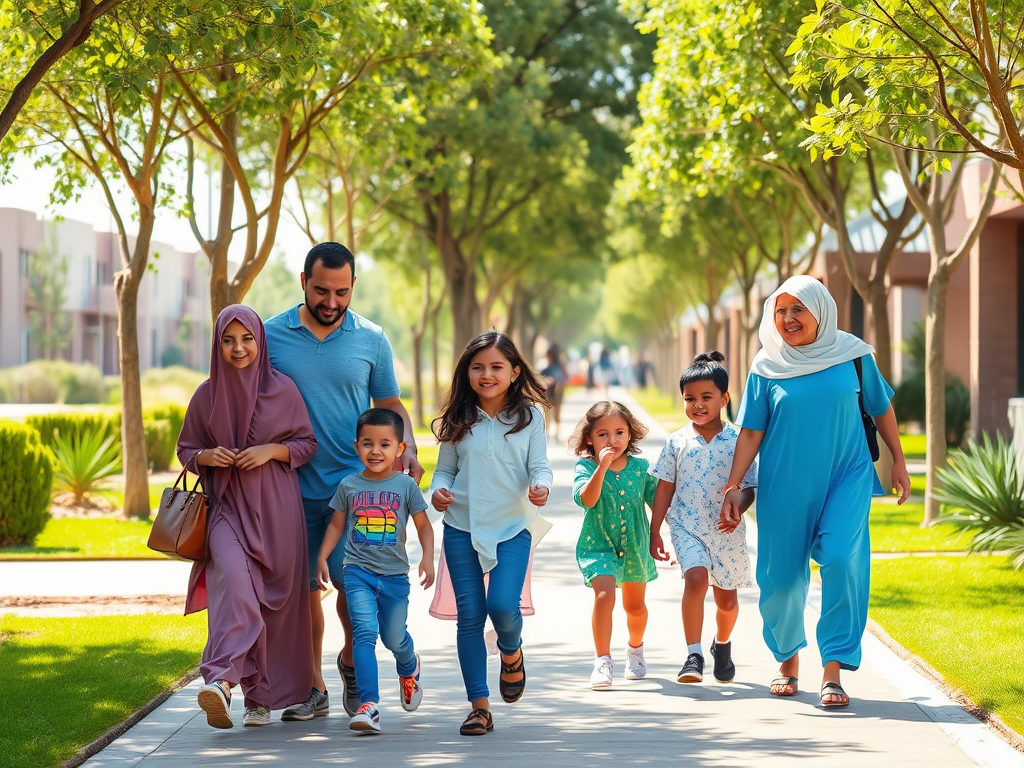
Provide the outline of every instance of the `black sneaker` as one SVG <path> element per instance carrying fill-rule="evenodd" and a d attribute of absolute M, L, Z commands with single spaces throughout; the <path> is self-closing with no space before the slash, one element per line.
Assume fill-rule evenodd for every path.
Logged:
<path fill-rule="evenodd" d="M 360 708 L 361 702 L 358 690 L 354 667 L 351 667 L 343 663 L 341 653 L 338 654 L 337 661 L 337 665 L 342 681 L 343 690 L 342 695 L 343 706 L 348 716 L 353 717 Z"/>
<path fill-rule="evenodd" d="M 704 659 L 702 655 L 695 653 L 691 653 L 687 658 L 677 677 L 678 683 L 700 683 L 703 679 Z"/>
<path fill-rule="evenodd" d="M 715 679 L 720 683 L 729 683 L 735 678 L 735 665 L 731 658 L 731 642 L 719 644 L 713 641 L 710 648 L 711 653 L 714 659 L 714 665 L 713 674 Z"/>

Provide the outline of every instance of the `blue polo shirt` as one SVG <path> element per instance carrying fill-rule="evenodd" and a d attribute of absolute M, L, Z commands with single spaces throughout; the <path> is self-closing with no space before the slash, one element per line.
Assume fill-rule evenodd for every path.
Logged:
<path fill-rule="evenodd" d="M 401 393 L 394 371 L 392 348 L 382 328 L 349 309 L 341 325 L 321 341 L 301 323 L 297 306 L 265 322 L 268 351 L 273 367 L 293 379 L 305 402 L 318 444 L 318 449 L 312 460 L 298 469 L 303 498 L 322 500 L 331 498 L 344 477 L 364 469 L 354 448 L 356 422 L 360 414 L 371 406 L 371 401 L 396 397 Z"/>

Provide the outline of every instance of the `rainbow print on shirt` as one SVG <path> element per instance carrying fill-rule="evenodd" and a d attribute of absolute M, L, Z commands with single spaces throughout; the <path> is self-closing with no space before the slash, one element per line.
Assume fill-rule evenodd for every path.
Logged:
<path fill-rule="evenodd" d="M 354 494 L 352 501 L 352 510 L 353 520 L 351 542 L 355 544 L 373 546 L 395 546 L 397 542 L 397 513 L 401 506 L 402 496 L 398 493 L 383 491 L 364 491 Z"/>

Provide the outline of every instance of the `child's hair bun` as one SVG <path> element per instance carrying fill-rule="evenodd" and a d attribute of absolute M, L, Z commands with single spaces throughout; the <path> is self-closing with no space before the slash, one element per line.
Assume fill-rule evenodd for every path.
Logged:
<path fill-rule="evenodd" d="M 698 354 L 693 360 L 693 364 L 706 363 L 724 363 L 726 359 L 723 353 L 716 350 L 711 351 Z"/>

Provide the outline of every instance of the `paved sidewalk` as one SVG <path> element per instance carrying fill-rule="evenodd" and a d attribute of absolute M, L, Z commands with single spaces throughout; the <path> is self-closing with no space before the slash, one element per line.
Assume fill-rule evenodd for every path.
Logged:
<path fill-rule="evenodd" d="M 316 764 L 436 766 L 440 765 L 571 766 L 682 764 L 700 766 L 787 766 L 817 762 L 833 766 L 1024 766 L 1024 758 L 956 706 L 873 638 L 865 638 L 865 666 L 843 679 L 854 701 L 850 709 L 826 712 L 817 704 L 820 664 L 814 644 L 802 654 L 801 694 L 789 700 L 770 696 L 766 686 L 778 668 L 762 641 L 756 589 L 741 590 L 741 615 L 734 638 L 738 682 L 731 684 L 678 685 L 674 677 L 685 656 L 678 608 L 683 586 L 676 566 L 659 566 L 659 578 L 648 587 L 650 623 L 646 641 L 649 675 L 643 682 L 621 680 L 625 646 L 624 617 L 617 608 L 613 641 L 617 680 L 611 691 L 593 692 L 587 687 L 593 654 L 590 624 L 592 593 L 583 586 L 573 555 L 582 516 L 570 498 L 574 461 L 563 441 L 589 402 L 581 392 L 565 403 L 561 440 L 549 444 L 556 486 L 544 513 L 555 525 L 536 555 L 533 593 L 538 614 L 525 620 L 524 645 L 529 682 L 523 701 L 509 707 L 497 695 L 497 659 L 490 666 L 496 731 L 479 739 L 459 737 L 458 727 L 468 710 L 455 653 L 455 624 L 428 617 L 429 592 L 412 595 L 409 624 L 423 662 L 424 703 L 415 714 L 401 711 L 391 655 L 379 645 L 383 735 L 360 738 L 348 730 L 340 699 L 340 680 L 333 660 L 341 641 L 339 624 L 329 618 L 323 667 L 333 701 L 330 716 L 305 723 L 282 723 L 276 713 L 270 727 L 241 729 L 241 695 L 234 696 L 235 730 L 211 730 L 196 703 L 197 680 L 84 765 L 93 768 L 136 765 L 159 766 L 311 765 Z M 665 432 L 655 427 L 645 449 L 649 458 L 656 456 Z M 709 599 L 705 644 L 712 638 L 713 604 Z M 812 639 L 816 613 L 809 608 L 806 622 Z"/>

